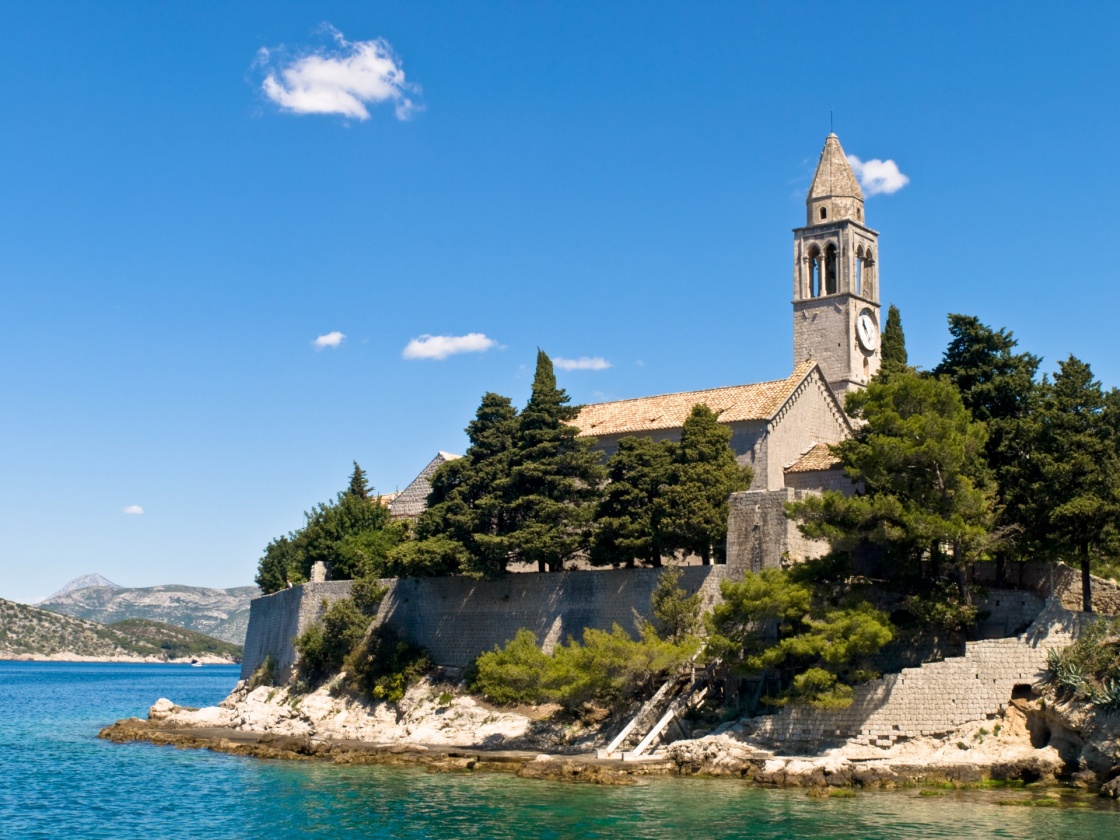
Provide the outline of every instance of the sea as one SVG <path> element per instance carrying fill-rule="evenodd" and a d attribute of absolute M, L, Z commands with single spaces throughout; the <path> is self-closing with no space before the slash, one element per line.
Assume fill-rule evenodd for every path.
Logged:
<path fill-rule="evenodd" d="M 1049 838 L 1120 837 L 1120 806 L 1072 790 L 1056 798 L 1057 808 L 1007 804 L 1053 800 L 1053 790 L 1012 789 L 963 791 L 867 791 L 848 798 L 816 798 L 798 790 L 757 789 L 737 780 L 650 778 L 628 788 L 522 780 L 506 774 L 435 774 L 416 768 L 335 766 L 328 763 L 271 761 L 138 743 L 115 744 L 96 738 L 99 728 L 125 716 L 144 716 L 150 704 L 162 696 L 187 706 L 214 705 L 230 692 L 239 676 L 236 666 L 0 662 L 0 838 L 144 838 L 534 838 L 765 838 Z"/>

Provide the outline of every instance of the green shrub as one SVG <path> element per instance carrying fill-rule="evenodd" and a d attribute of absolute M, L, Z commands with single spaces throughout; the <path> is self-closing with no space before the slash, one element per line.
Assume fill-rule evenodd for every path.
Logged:
<path fill-rule="evenodd" d="M 698 650 L 699 642 L 694 636 L 676 644 L 658 638 L 651 625 L 644 625 L 640 639 L 634 640 L 616 623 L 609 632 L 585 628 L 582 643 L 570 638 L 550 655 L 541 652 L 533 632 L 523 629 L 505 646 L 477 658 L 471 678 L 471 689 L 500 704 L 555 702 L 570 710 L 577 710 L 590 703 L 613 703 L 650 694 L 655 686 L 684 665 Z"/>
<path fill-rule="evenodd" d="M 397 703 L 402 699 L 407 688 L 421 679 L 434 668 L 425 649 L 400 638 L 392 629 L 383 626 L 376 628 L 357 644 L 345 659 L 344 666 L 348 676 L 347 688 L 353 691 L 367 693 L 375 699 Z"/>
<path fill-rule="evenodd" d="M 500 704 L 526 703 L 535 705 L 544 701 L 543 683 L 551 658 L 538 647 L 535 634 L 526 629 L 520 629 L 513 640 L 509 641 L 505 647 L 480 655 L 476 661 L 471 680 L 471 689 Z"/>
<path fill-rule="evenodd" d="M 340 670 L 347 655 L 358 644 L 370 623 L 370 618 L 359 610 L 352 599 L 346 598 L 329 605 L 324 599 L 324 612 L 321 618 L 305 630 L 294 642 L 299 658 L 298 670 L 301 680 L 309 686 L 317 685 Z"/>
<path fill-rule="evenodd" d="M 247 688 L 251 691 L 261 686 L 270 686 L 274 684 L 276 667 L 276 660 L 272 653 L 269 653 L 261 664 L 253 673 L 250 677 Z"/>

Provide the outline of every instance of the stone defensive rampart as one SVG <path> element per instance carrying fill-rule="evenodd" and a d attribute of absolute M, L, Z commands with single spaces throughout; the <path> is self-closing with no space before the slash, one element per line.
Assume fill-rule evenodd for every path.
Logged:
<path fill-rule="evenodd" d="M 635 613 L 650 618 L 650 598 L 662 569 L 624 569 L 536 574 L 511 574 L 497 580 L 481 581 L 456 577 L 382 580 L 389 590 L 378 613 L 378 621 L 394 628 L 405 638 L 426 648 L 437 665 L 465 668 L 481 653 L 505 644 L 522 627 L 532 630 L 548 649 L 570 635 L 580 637 L 584 628 L 610 630 L 614 622 L 632 631 Z M 241 677 L 246 679 L 272 654 L 279 680 L 290 676 L 296 660 L 292 641 L 322 614 L 323 604 L 349 596 L 350 581 L 305 584 L 255 599 L 251 604 L 250 623 L 244 649 Z M 690 593 L 700 592 L 707 608 L 718 597 L 720 580 L 743 573 L 725 566 L 683 566 L 680 586 Z"/>
<path fill-rule="evenodd" d="M 1065 609 L 1054 599 L 1025 633 L 1017 637 L 969 642 L 963 656 L 902 670 L 857 688 L 853 704 L 844 710 L 825 710 L 791 706 L 769 716 L 753 719 L 755 737 L 783 745 L 784 750 L 799 746 L 814 748 L 844 740 L 875 747 L 888 747 L 896 741 L 951 732 L 966 723 L 988 719 L 1005 711 L 1017 687 L 1031 686 L 1042 678 L 1048 649 L 1069 645 L 1084 617 Z"/>

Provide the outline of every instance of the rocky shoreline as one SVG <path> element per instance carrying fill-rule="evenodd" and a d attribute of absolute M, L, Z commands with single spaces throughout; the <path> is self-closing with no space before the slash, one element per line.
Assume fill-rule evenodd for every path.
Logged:
<path fill-rule="evenodd" d="M 399 705 L 361 702 L 346 696 L 333 696 L 327 687 L 302 696 L 283 688 L 262 687 L 250 690 L 243 682 L 220 706 L 191 710 L 161 699 L 151 708 L 147 721 L 131 717 L 104 728 L 99 737 L 118 742 L 138 741 L 272 759 L 329 761 L 341 764 L 419 765 L 431 772 L 505 772 L 528 778 L 625 785 L 651 775 L 725 777 L 763 785 L 817 790 L 919 786 L 977 787 L 991 782 L 1021 782 L 1036 785 L 1070 784 L 1120 798 L 1120 720 L 1103 723 L 1082 708 L 1059 708 L 1042 700 L 1014 702 L 998 720 L 969 726 L 935 738 L 916 739 L 881 750 L 846 742 L 801 755 L 780 754 L 777 746 L 753 738 L 751 721 L 729 723 L 702 737 L 673 742 L 636 761 L 594 757 L 608 734 L 602 726 L 559 723 L 531 710 L 500 710 L 444 686 L 424 683 L 411 689 Z M 1044 723 L 1050 733 L 1045 746 L 1036 747 L 1038 727 Z"/>

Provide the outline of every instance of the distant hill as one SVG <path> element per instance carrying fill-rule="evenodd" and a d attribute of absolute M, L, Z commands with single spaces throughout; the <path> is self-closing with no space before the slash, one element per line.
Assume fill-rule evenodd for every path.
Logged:
<path fill-rule="evenodd" d="M 78 589 L 49 598 L 35 605 L 42 609 L 108 625 L 129 619 L 146 619 L 191 630 L 241 646 L 247 632 L 250 600 L 260 594 L 256 586 L 216 589 L 174 585 L 140 588 L 96 586 Z"/>
<path fill-rule="evenodd" d="M 0 659 L 53 658 L 63 660 L 74 658 L 129 658 L 164 659 L 218 658 L 232 662 L 241 661 L 241 647 L 193 631 L 140 619 L 129 620 L 110 625 L 104 625 L 0 599 Z"/>
<path fill-rule="evenodd" d="M 112 589 L 120 588 L 118 585 L 105 578 L 101 575 L 96 573 L 92 573 L 78 577 L 70 581 L 46 600 L 50 600 L 77 590 L 92 587 L 106 587 Z"/>

